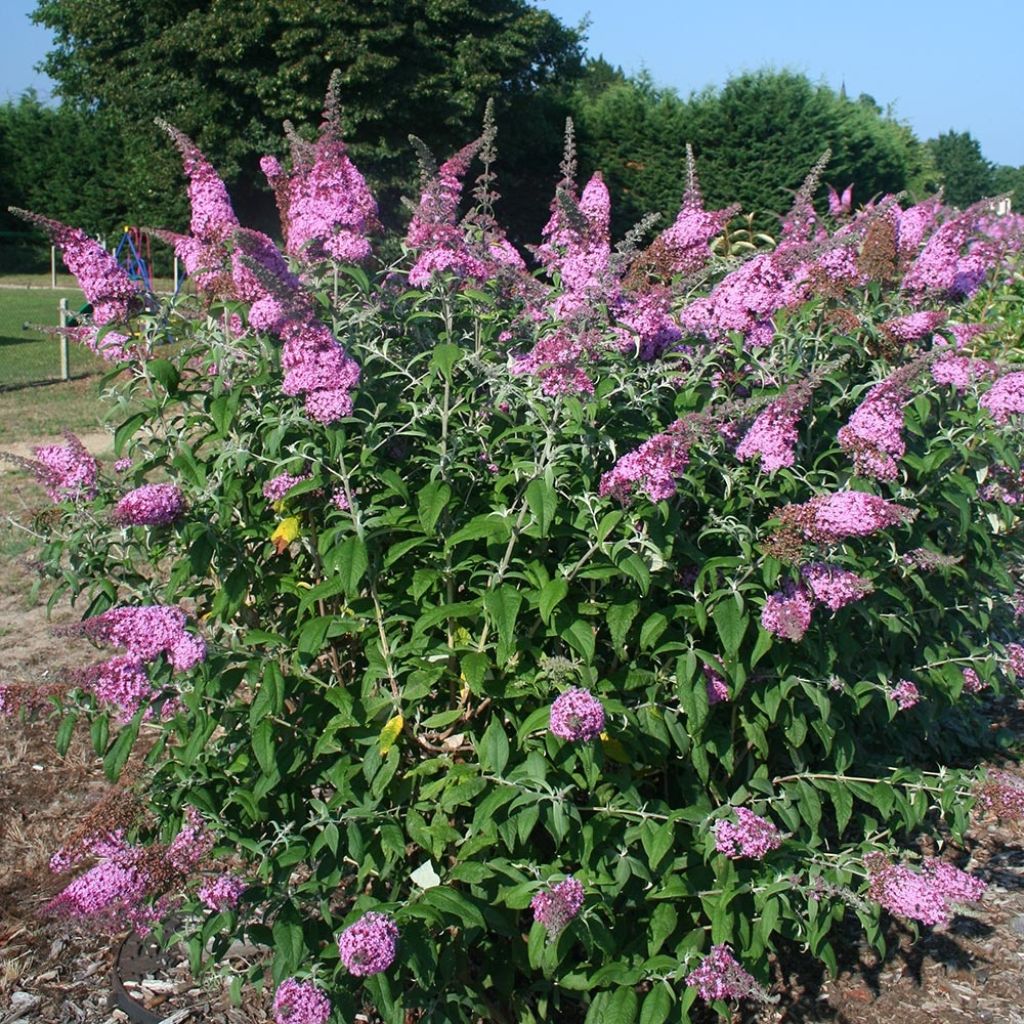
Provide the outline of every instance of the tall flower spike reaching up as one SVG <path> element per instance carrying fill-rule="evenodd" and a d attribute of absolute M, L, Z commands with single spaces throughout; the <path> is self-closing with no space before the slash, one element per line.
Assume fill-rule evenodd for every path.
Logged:
<path fill-rule="evenodd" d="M 34 459 L 28 459 L 7 453 L 0 453 L 0 458 L 33 474 L 54 502 L 66 500 L 77 501 L 94 497 L 97 492 L 96 482 L 100 466 L 76 436 L 69 431 L 65 431 L 66 445 L 46 445 L 33 448 Z"/>
<path fill-rule="evenodd" d="M 360 262 L 370 256 L 371 248 L 367 233 L 377 225 L 377 205 L 363 177 L 349 158 L 342 135 L 339 92 L 340 72 L 334 71 L 328 88 L 319 140 L 312 146 L 295 137 L 292 146 L 292 171 L 287 175 L 274 158 L 264 158 L 260 163 L 277 197 L 288 255 L 315 262 L 330 258 L 349 263 Z"/>
<path fill-rule="evenodd" d="M 192 208 L 191 231 L 203 243 L 226 241 L 239 226 L 225 185 L 213 167 L 195 144 L 189 137 L 167 122 L 158 118 L 155 123 L 169 134 L 181 153 L 185 172 L 189 180 L 188 192 Z"/>
<path fill-rule="evenodd" d="M 812 168 L 795 194 L 793 205 L 783 220 L 779 249 L 785 249 L 804 245 L 811 241 L 817 221 L 817 216 L 812 202 L 825 167 L 831 157 L 831 150 L 827 148 Z"/>
<path fill-rule="evenodd" d="M 643 265 L 655 268 L 662 277 L 677 274 L 692 274 L 705 265 L 711 258 L 710 242 L 740 210 L 740 203 L 733 204 L 720 211 L 709 212 L 704 209 L 692 146 L 686 143 L 687 167 L 687 185 L 679 212 L 674 223 L 661 234 L 643 258 Z"/>

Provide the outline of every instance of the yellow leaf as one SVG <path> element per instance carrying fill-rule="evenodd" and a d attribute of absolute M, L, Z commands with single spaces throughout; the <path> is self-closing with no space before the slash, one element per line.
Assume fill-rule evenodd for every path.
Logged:
<path fill-rule="evenodd" d="M 298 517 L 289 517 L 280 521 L 271 536 L 271 541 L 274 545 L 277 554 L 281 554 L 286 550 L 290 543 L 297 539 L 300 533 Z"/>
<path fill-rule="evenodd" d="M 605 756 L 611 760 L 621 764 L 629 764 L 630 760 L 622 743 L 618 740 L 609 736 L 607 732 L 600 733 L 600 740 Z"/>
<path fill-rule="evenodd" d="M 389 719 L 380 732 L 379 738 L 380 752 L 382 756 L 386 755 L 396 741 L 404 726 L 404 720 L 403 715 L 399 714 Z"/>

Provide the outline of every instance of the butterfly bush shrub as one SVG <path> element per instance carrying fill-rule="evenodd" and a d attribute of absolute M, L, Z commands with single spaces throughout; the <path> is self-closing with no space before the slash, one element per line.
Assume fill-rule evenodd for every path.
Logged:
<path fill-rule="evenodd" d="M 57 503 L 42 561 L 85 612 L 66 642 L 102 646 L 110 660 L 82 670 L 57 695 L 61 745 L 84 720 L 112 778 L 127 770 L 133 815 L 103 805 L 55 859 L 55 871 L 79 870 L 50 909 L 154 927 L 170 912 L 198 971 L 243 936 L 268 950 L 247 980 L 271 985 L 277 1021 L 348 1021 L 361 1012 L 389 1022 L 675 1021 L 770 997 L 769 954 L 798 944 L 835 969 L 835 926 L 852 916 L 881 947 L 885 914 L 939 926 L 984 886 L 922 840 L 965 828 L 979 793 L 978 813 L 1020 813 L 1011 774 L 985 777 L 972 767 L 991 747 L 985 701 L 1013 686 L 1022 667 L 1021 418 L 1024 401 L 1018 334 L 1020 218 L 886 197 L 856 211 L 848 199 L 819 214 L 816 167 L 773 243 L 739 260 L 711 250 L 735 210 L 705 211 L 693 165 L 678 218 L 642 249 L 636 236 L 612 249 L 608 193 L 598 174 L 580 189 L 570 146 L 532 273 L 501 230 L 494 207 L 494 130 L 438 167 L 425 154 L 423 187 L 399 263 L 375 264 L 376 204 L 344 147 L 333 102 L 316 144 L 295 139 L 290 167 L 266 160 L 288 248 L 238 225 L 216 170 L 176 131 L 194 210 L 190 235 L 167 236 L 189 267 L 194 293 L 136 302 L 110 267 L 90 268 L 95 303 L 117 305 L 90 343 L 116 323 L 122 360 L 114 374 L 116 475 L 47 447 L 33 464 Z M 6 711 L 39 701 L 9 686 L 0 693 Z M 77 263 L 101 259 L 76 234 L 73 238 Z M 464 194 L 473 159 L 484 164 L 473 197 Z"/>

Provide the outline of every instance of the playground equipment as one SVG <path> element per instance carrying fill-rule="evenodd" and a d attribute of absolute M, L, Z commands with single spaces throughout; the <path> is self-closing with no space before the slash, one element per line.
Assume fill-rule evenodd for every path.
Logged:
<path fill-rule="evenodd" d="M 116 260 L 125 270 L 133 281 L 140 282 L 147 291 L 153 291 L 151 272 L 152 256 L 149 234 L 139 228 L 126 225 L 122 236 L 116 247 L 114 254 Z"/>

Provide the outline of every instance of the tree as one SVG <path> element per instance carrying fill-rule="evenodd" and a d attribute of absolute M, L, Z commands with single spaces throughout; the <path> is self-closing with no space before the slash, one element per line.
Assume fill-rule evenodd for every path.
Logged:
<path fill-rule="evenodd" d="M 55 45 L 42 64 L 67 102 L 110 114 L 154 156 L 150 172 L 162 182 L 177 159 L 151 125 L 159 115 L 192 136 L 229 182 L 243 215 L 272 209 L 257 164 L 260 154 L 283 151 L 280 122 L 287 117 L 315 127 L 332 68 L 342 69 L 342 96 L 352 156 L 380 190 L 386 215 L 395 216 L 398 192 L 410 182 L 413 163 L 407 135 L 415 133 L 444 155 L 474 136 L 487 97 L 495 97 L 500 124 L 504 113 L 521 116 L 523 101 L 551 91 L 580 72 L 580 36 L 549 14 L 518 0 L 338 0 L 328 4 L 297 0 L 39 0 L 33 19 L 55 31 Z M 520 162 L 532 160 L 527 148 Z"/>
<path fill-rule="evenodd" d="M 967 132 L 956 132 L 951 130 L 927 142 L 945 187 L 945 199 L 949 204 L 959 207 L 965 207 L 996 191 L 994 168 L 982 155 L 980 144 Z"/>
<path fill-rule="evenodd" d="M 683 100 L 672 90 L 657 89 L 647 76 L 616 82 L 595 96 L 578 90 L 581 162 L 585 170 L 601 168 L 619 204 L 616 226 L 620 231 L 652 208 L 670 219 L 675 215 L 685 183 L 685 146 L 689 141 L 696 152 L 701 184 L 710 208 L 721 208 L 737 200 L 770 232 L 791 203 L 792 195 L 826 147 L 833 152 L 824 178 L 842 188 L 853 182 L 858 200 L 908 189 L 919 192 L 935 181 L 928 154 L 907 126 L 884 114 L 869 96 L 853 101 L 796 73 L 764 70 L 730 79 L 720 90 L 709 89 Z"/>
<path fill-rule="evenodd" d="M 1004 193 L 1008 194 L 1014 210 L 1019 213 L 1024 205 L 1024 167 L 1014 167 L 1010 165 L 999 165 L 993 168 L 993 191 L 998 194 Z"/>

